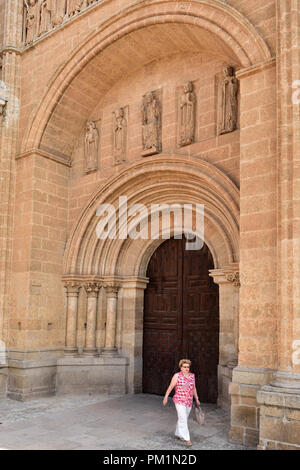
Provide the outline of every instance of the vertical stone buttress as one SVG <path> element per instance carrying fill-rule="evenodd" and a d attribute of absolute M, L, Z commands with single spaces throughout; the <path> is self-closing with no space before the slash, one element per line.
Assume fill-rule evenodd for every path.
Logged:
<path fill-rule="evenodd" d="M 0 215 L 1 219 L 0 242 L 0 340 L 7 344 L 9 331 L 9 311 L 10 307 L 9 298 L 11 271 L 12 239 L 14 193 L 14 161 L 17 150 L 17 144 L 19 113 L 20 85 L 20 50 L 22 38 L 22 24 L 23 4 L 22 0 L 16 0 L 12 1 L 6 1 L 1 5 L 4 12 L 3 21 L 3 44 L 0 43 L 0 57 L 2 65 L 0 80 L 0 96 L 7 101 L 4 115 L 0 116 Z"/>
<path fill-rule="evenodd" d="M 278 177 L 277 233 L 278 249 L 277 293 L 278 303 L 278 366 L 271 384 L 262 388 L 257 394 L 257 398 L 260 405 L 260 434 L 259 449 L 300 449 L 300 0 L 277 0 L 277 96 L 278 120 L 277 124 L 278 136 L 278 155 L 277 159 Z"/>

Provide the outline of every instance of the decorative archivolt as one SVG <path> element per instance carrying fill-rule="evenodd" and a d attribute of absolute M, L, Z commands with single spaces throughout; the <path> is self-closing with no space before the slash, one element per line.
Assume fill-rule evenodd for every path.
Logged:
<path fill-rule="evenodd" d="M 24 143 L 23 152 L 27 151 L 33 148 L 39 148 L 43 136 L 46 132 L 46 128 L 51 116 L 55 115 L 55 108 L 69 88 L 74 79 L 74 88 L 80 85 L 75 84 L 76 78 L 80 71 L 101 52 L 127 35 L 154 25 L 183 24 L 194 28 L 199 26 L 199 32 L 205 35 L 205 47 L 210 43 L 210 49 L 215 52 L 217 46 L 219 52 L 223 51 L 224 56 L 230 57 L 233 63 L 242 68 L 266 62 L 272 58 L 268 47 L 253 25 L 240 13 L 230 6 L 218 0 L 196 0 L 188 2 L 180 2 L 172 0 L 150 0 L 146 2 L 137 1 L 122 9 L 118 13 L 102 23 L 73 53 L 56 73 L 30 125 L 29 131 Z"/>
<path fill-rule="evenodd" d="M 97 227 L 99 220 L 97 216 L 97 210 L 100 204 L 111 204 L 117 208 L 120 196 L 127 196 L 128 205 L 141 204 L 148 207 L 152 204 L 204 204 L 205 242 L 211 250 L 214 259 L 215 267 L 226 266 L 238 261 L 239 245 L 239 191 L 228 177 L 212 165 L 193 157 L 158 155 L 136 163 L 127 168 L 118 176 L 110 180 L 101 190 L 97 192 L 83 211 L 74 227 L 68 242 L 64 262 L 64 275 L 94 275 L 98 276 L 117 275 L 145 275 L 147 264 L 153 251 L 163 240 L 143 239 L 133 240 L 129 238 L 123 239 L 117 238 L 102 240 L 97 237 Z"/>
<path fill-rule="evenodd" d="M 103 0 L 24 0 L 24 41 L 26 45 L 30 45 L 33 42 L 43 36 L 48 32 L 56 28 L 93 4 L 98 3 Z"/>

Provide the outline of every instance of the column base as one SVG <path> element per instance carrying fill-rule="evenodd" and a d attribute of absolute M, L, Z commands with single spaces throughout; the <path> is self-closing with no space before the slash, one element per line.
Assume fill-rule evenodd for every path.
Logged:
<path fill-rule="evenodd" d="M 229 411 L 231 407 L 231 401 L 229 391 L 229 386 L 232 380 L 232 372 L 236 364 L 234 365 L 232 364 L 222 365 L 218 364 L 218 394 L 217 405 L 222 408 Z"/>
<path fill-rule="evenodd" d="M 111 347 L 113 348 L 103 348 L 101 352 L 101 356 L 105 356 L 110 357 L 110 356 L 114 357 L 118 356 L 118 349 L 115 347 Z"/>
<path fill-rule="evenodd" d="M 229 393 L 231 396 L 231 425 L 229 435 L 230 442 L 243 445 L 254 448 L 256 447 L 259 441 L 259 405 L 256 398 L 257 393 L 264 385 L 269 384 L 273 377 L 273 371 L 268 369 L 261 369 L 238 366 L 233 369 L 232 380 L 229 386 Z"/>
<path fill-rule="evenodd" d="M 65 347 L 64 350 L 64 354 L 67 356 L 77 356 L 78 354 L 78 348 L 76 347 Z"/>
<path fill-rule="evenodd" d="M 257 394 L 257 400 L 260 406 L 260 435 L 258 449 L 263 450 L 269 450 L 273 449 L 300 450 L 300 375 L 281 372 L 276 372 L 274 379 L 270 385 L 264 386 Z"/>
<path fill-rule="evenodd" d="M 84 348 L 82 352 L 83 355 L 86 356 L 98 356 L 98 352 L 97 348 Z"/>
<path fill-rule="evenodd" d="M 8 367 L 6 365 L 4 366 L 0 366 L 0 398 L 2 398 L 6 397 L 7 393 L 8 372 Z"/>

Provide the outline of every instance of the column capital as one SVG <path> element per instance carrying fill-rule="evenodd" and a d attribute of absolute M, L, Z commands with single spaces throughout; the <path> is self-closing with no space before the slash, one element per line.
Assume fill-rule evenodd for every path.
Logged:
<path fill-rule="evenodd" d="M 89 298 L 90 297 L 97 297 L 100 289 L 102 287 L 102 283 L 98 282 L 90 281 L 89 282 L 85 282 L 84 285 L 85 290 Z"/>
<path fill-rule="evenodd" d="M 215 269 L 209 270 L 209 276 L 213 277 L 213 279 L 216 284 L 223 285 L 233 285 L 236 287 L 240 287 L 240 283 L 239 270 L 237 266 L 232 266 L 234 267 L 228 267 L 221 269 Z"/>
<path fill-rule="evenodd" d="M 103 283 L 103 287 L 104 287 L 108 296 L 112 297 L 116 297 L 119 289 L 120 289 L 121 285 L 118 283 L 111 281 L 107 281 Z"/>
<path fill-rule="evenodd" d="M 74 281 L 73 280 L 67 281 L 65 279 L 64 283 L 64 287 L 66 287 L 67 291 L 67 295 L 78 295 L 82 285 L 80 282 Z"/>

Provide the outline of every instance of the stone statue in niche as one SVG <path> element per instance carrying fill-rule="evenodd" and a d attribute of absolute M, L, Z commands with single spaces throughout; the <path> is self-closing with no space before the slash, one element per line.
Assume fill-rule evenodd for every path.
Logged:
<path fill-rule="evenodd" d="M 219 134 L 223 134 L 228 133 L 234 131 L 237 127 L 238 105 L 238 81 L 235 76 L 235 72 L 233 66 L 225 66 L 223 70 L 222 91 L 222 115 L 221 126 Z"/>
<path fill-rule="evenodd" d="M 39 36 L 45 33 L 51 29 L 52 27 L 51 17 L 55 10 L 55 7 L 54 0 L 39 0 L 38 5 L 39 3 L 39 19 L 38 36 Z"/>
<path fill-rule="evenodd" d="M 85 136 L 85 155 L 86 167 L 85 172 L 88 173 L 94 171 L 98 169 L 98 160 L 99 138 L 99 133 L 95 122 L 90 120 L 87 124 Z"/>
<path fill-rule="evenodd" d="M 195 94 L 193 90 L 193 83 L 190 81 L 185 84 L 183 88 L 183 92 L 180 97 L 179 102 L 179 134 L 178 143 L 180 147 L 188 145 L 194 142 L 195 124 Z"/>
<path fill-rule="evenodd" d="M 70 18 L 82 10 L 83 0 L 67 0 L 68 2 L 67 13 Z"/>
<path fill-rule="evenodd" d="M 26 45 L 31 43 L 37 36 L 38 29 L 39 13 L 39 6 L 37 2 L 37 0 L 25 0 L 26 15 L 25 20 L 25 43 Z"/>
<path fill-rule="evenodd" d="M 158 100 L 153 92 L 149 92 L 145 95 L 142 107 L 142 139 L 143 147 L 142 156 L 148 156 L 159 153 L 161 145 L 160 139 L 161 131 L 161 120 L 160 105 Z"/>
<path fill-rule="evenodd" d="M 126 152 L 127 130 L 127 121 L 125 116 L 125 112 L 124 108 L 118 108 L 114 113 L 114 128 L 113 139 L 114 161 L 115 164 L 119 164 L 126 159 Z"/>

